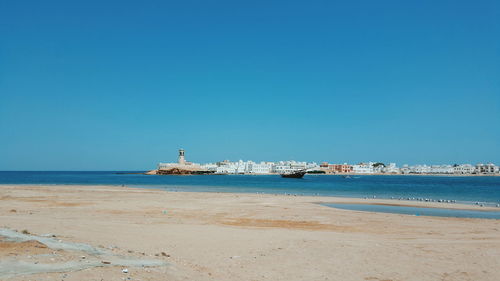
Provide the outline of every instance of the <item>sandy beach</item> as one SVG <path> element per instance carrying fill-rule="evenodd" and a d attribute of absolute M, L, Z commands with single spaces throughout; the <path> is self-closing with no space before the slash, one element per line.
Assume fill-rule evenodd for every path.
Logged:
<path fill-rule="evenodd" d="M 500 220 L 431 217 L 361 212 L 330 208 L 316 203 L 368 203 L 470 209 L 481 208 L 477 206 L 428 202 L 398 202 L 390 200 L 250 194 L 173 192 L 158 190 L 108 186 L 46 185 L 0 185 L 0 228 L 8 232 L 15 231 L 28 241 L 0 240 L 0 280 L 7 280 L 439 280 L 500 280 Z M 85 269 L 65 270 L 23 275 L 8 273 L 7 267 L 19 266 L 24 269 L 26 264 L 70 264 L 76 267 L 84 265 Z M 98 250 L 94 253 L 79 250 L 55 249 L 58 243 L 81 243 Z M 139 266 L 141 260 L 153 261 L 159 265 Z M 56 246 L 44 244 L 43 241 L 56 242 Z M 40 236 L 47 240 L 36 241 Z"/>

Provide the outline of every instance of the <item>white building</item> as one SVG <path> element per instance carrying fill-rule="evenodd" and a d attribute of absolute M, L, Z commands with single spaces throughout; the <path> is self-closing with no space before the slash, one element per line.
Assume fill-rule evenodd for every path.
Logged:
<path fill-rule="evenodd" d="M 389 163 L 389 164 L 385 166 L 382 170 L 383 173 L 394 174 L 400 173 L 400 169 L 397 167 L 396 163 Z"/>
<path fill-rule="evenodd" d="M 313 162 L 307 163 L 309 162 L 299 162 L 295 161 L 291 160 L 293 161 L 280 161 L 273 164 L 271 172 L 281 174 L 286 173 L 290 173 L 295 171 L 304 170 L 312 170 L 319 169 L 319 165 L 317 163 Z"/>
<path fill-rule="evenodd" d="M 453 166 L 449 165 L 432 165 L 430 169 L 430 173 L 435 174 L 453 174 L 454 171 Z"/>
<path fill-rule="evenodd" d="M 473 165 L 469 164 L 462 164 L 453 167 L 453 173 L 456 174 L 472 174 L 475 172 L 475 168 Z"/>
<path fill-rule="evenodd" d="M 249 162 L 243 162 L 245 161 L 240 160 L 237 162 L 231 162 L 227 160 L 225 160 L 225 161 L 217 163 L 216 173 L 223 174 L 245 174 L 248 169 Z"/>
<path fill-rule="evenodd" d="M 481 164 L 476 164 L 475 171 L 475 173 L 482 174 L 490 174 L 499 173 L 499 167 L 491 163 L 485 164 L 479 163 Z"/>
<path fill-rule="evenodd" d="M 384 169 L 384 165 L 382 164 L 375 165 L 377 164 L 370 162 L 369 161 L 369 165 L 371 165 L 373 170 L 373 173 L 382 173 L 383 169 Z"/>
<path fill-rule="evenodd" d="M 374 172 L 374 170 L 372 164 L 374 163 L 370 162 L 368 163 L 362 163 L 351 166 L 353 167 L 353 173 L 366 174 L 373 174 Z"/>
<path fill-rule="evenodd" d="M 409 169 L 409 173 L 420 174 L 430 173 L 431 169 L 431 167 L 426 165 L 417 165 L 408 167 Z"/>
<path fill-rule="evenodd" d="M 204 166 L 201 166 L 208 170 L 213 171 L 219 174 L 256 174 L 287 173 L 299 170 L 311 170 L 316 169 L 319 167 L 316 163 L 312 163 L 291 161 L 269 162 L 262 162 L 258 163 L 251 161 L 244 161 L 240 160 L 237 162 L 232 162 L 227 160 L 213 164 L 202 165 Z"/>
<path fill-rule="evenodd" d="M 409 174 L 410 172 L 410 168 L 408 164 L 404 164 L 400 169 L 401 174 Z"/>
<path fill-rule="evenodd" d="M 306 162 L 286 161 L 282 161 L 275 163 L 272 168 L 272 172 L 275 173 L 281 174 L 285 173 L 289 173 L 300 170 L 303 170 L 307 168 L 307 164 Z"/>
<path fill-rule="evenodd" d="M 426 165 L 414 165 L 416 166 L 404 167 L 401 169 L 403 173 L 424 174 L 450 174 L 454 173 L 454 167 L 450 165 L 432 165 L 430 166 Z"/>
<path fill-rule="evenodd" d="M 272 170 L 274 163 L 272 162 L 264 162 L 256 163 L 252 161 L 249 161 L 247 173 L 256 174 L 268 174 L 272 172 Z"/>
<path fill-rule="evenodd" d="M 202 164 L 201 167 L 206 170 L 209 171 L 216 172 L 217 170 L 218 165 L 214 163 L 205 163 L 207 164 Z"/>

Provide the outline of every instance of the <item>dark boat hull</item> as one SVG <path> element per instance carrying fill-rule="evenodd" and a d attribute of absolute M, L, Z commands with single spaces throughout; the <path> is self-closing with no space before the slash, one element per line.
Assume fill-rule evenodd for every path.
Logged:
<path fill-rule="evenodd" d="M 284 178 L 301 178 L 307 173 L 304 171 L 299 171 L 297 172 L 285 174 L 282 174 L 280 175 Z"/>

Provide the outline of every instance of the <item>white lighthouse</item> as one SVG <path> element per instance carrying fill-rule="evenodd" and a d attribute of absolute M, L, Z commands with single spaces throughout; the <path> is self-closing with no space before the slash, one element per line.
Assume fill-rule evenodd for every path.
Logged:
<path fill-rule="evenodd" d="M 179 165 L 185 165 L 186 163 L 184 153 L 185 153 L 184 149 L 180 149 L 179 151 L 178 162 Z"/>
<path fill-rule="evenodd" d="M 183 149 L 179 149 L 178 152 L 178 161 L 175 163 L 161 163 L 161 161 L 158 165 L 158 170 L 165 171 L 165 170 L 178 169 L 186 171 L 199 171 L 203 170 L 199 164 L 193 163 L 185 160 L 185 150 Z"/>

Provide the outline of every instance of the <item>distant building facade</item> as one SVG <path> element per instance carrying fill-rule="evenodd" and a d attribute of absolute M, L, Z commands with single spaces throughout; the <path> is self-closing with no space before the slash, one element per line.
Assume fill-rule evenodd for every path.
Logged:
<path fill-rule="evenodd" d="M 396 163 L 389 163 L 389 164 L 384 167 L 383 167 L 382 171 L 383 173 L 392 174 L 398 174 L 400 173 L 400 169 L 397 167 Z"/>
<path fill-rule="evenodd" d="M 372 174 L 375 172 L 373 167 L 373 163 L 371 162 L 367 163 L 360 163 L 352 166 L 353 170 L 353 173 L 362 174 Z"/>
<path fill-rule="evenodd" d="M 240 160 L 236 162 L 232 162 L 228 160 L 225 160 L 220 162 L 214 163 L 210 163 L 201 165 L 201 167 L 207 170 L 212 171 L 218 174 L 278 174 L 287 173 L 299 170 L 313 170 L 319 167 L 316 163 L 312 162 L 311 163 L 305 162 L 290 161 L 270 162 L 264 162 L 257 163 L 253 161 L 246 161 Z"/>
<path fill-rule="evenodd" d="M 479 163 L 481 164 L 476 164 L 475 171 L 475 173 L 480 174 L 494 174 L 499 173 L 499 167 L 491 163 L 485 164 Z"/>
<path fill-rule="evenodd" d="M 459 165 L 454 165 L 453 169 L 453 173 L 456 174 L 474 174 L 476 167 L 470 164 L 461 164 Z"/>
<path fill-rule="evenodd" d="M 343 164 L 330 164 L 327 162 L 323 162 L 320 166 L 320 170 L 322 170 L 329 174 L 340 174 L 351 173 L 353 172 L 353 168 L 352 166 L 345 163 Z"/>

